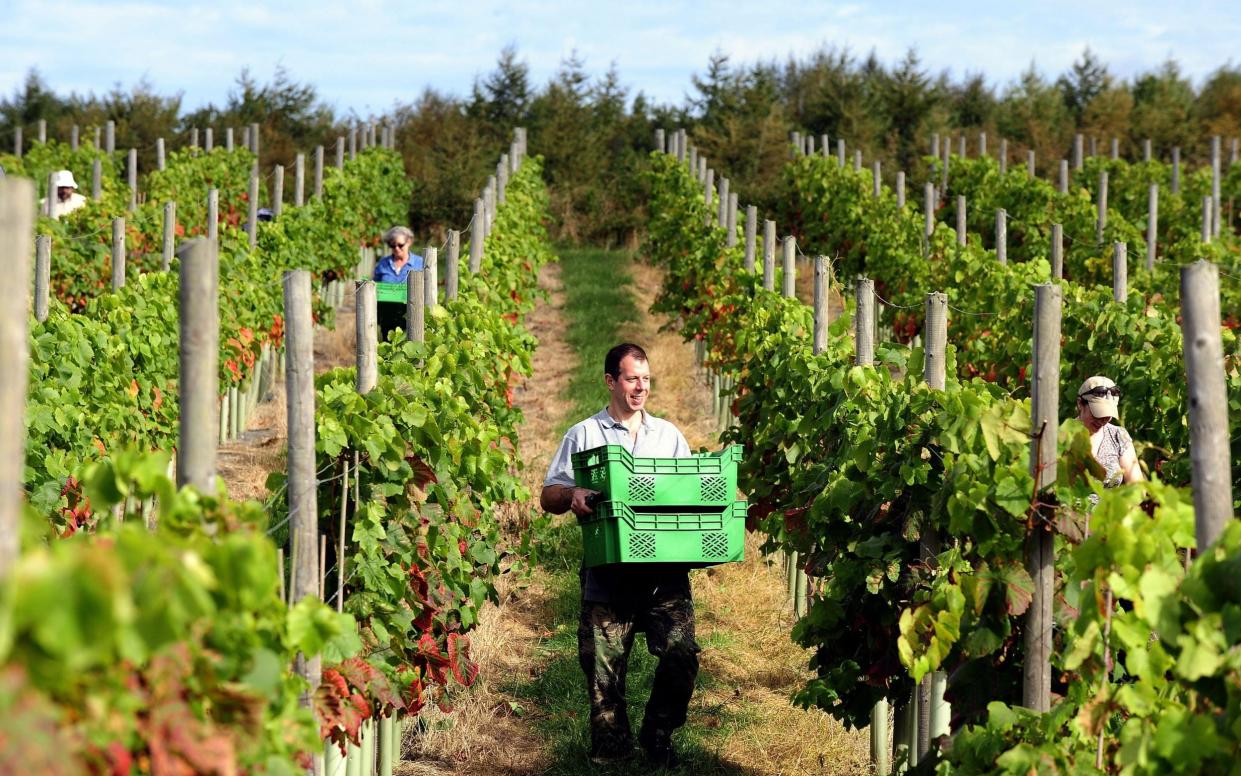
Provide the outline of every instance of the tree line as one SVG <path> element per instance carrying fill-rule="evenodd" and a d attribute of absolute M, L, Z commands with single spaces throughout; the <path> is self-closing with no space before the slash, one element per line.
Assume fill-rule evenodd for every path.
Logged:
<path fill-rule="evenodd" d="M 687 127 L 695 145 L 729 176 L 746 201 L 770 208 L 779 197 L 779 178 L 792 130 L 843 139 L 868 159 L 884 159 L 886 170 L 916 170 L 933 134 L 977 136 L 982 130 L 995 139 L 1007 138 L 1015 159 L 1034 149 L 1043 175 L 1068 154 L 1075 133 L 1098 138 L 1101 150 L 1119 137 L 1122 157 L 1135 158 L 1146 138 L 1164 159 L 1175 145 L 1189 162 L 1205 160 L 1211 135 L 1241 136 L 1241 67 L 1225 63 L 1195 86 L 1173 58 L 1131 78 L 1120 78 L 1088 48 L 1063 74 L 1050 78 L 1032 65 L 1011 83 L 994 86 L 983 73 L 968 73 L 958 79 L 927 69 L 913 50 L 893 64 L 828 46 L 806 56 L 739 64 L 722 52 L 711 57 L 680 104 L 661 104 L 627 86 L 615 66 L 594 78 L 576 53 L 565 58 L 548 82 L 536 85 L 517 50 L 509 46 L 465 96 L 427 88 L 413 101 L 396 103 L 387 114 L 363 117 L 342 113 L 323 101 L 313 85 L 298 82 L 281 69 L 265 84 L 243 69 L 224 102 L 185 110 L 182 95 L 160 95 L 145 81 L 98 95 L 58 94 L 33 70 L 11 97 L 0 99 L 0 150 L 12 149 L 14 128 L 23 125 L 28 143 L 38 120 L 47 121 L 49 137 L 67 139 L 72 123 L 85 128 L 114 120 L 119 148 L 137 147 L 146 170 L 153 166 L 155 137 L 186 143 L 192 128 L 215 127 L 216 143 L 223 143 L 223 128 L 260 124 L 262 165 L 291 164 L 296 152 L 332 143 L 361 121 L 391 122 L 415 188 L 409 225 L 429 239 L 469 222 L 473 197 L 518 125 L 529 128 L 530 153 L 543 155 L 552 197 L 553 234 L 567 242 L 634 246 L 641 233 L 648 194 L 641 173 L 657 127 Z"/>

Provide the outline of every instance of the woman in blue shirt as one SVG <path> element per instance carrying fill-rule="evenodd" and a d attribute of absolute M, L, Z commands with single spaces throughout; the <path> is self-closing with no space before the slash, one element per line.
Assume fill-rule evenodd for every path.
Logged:
<path fill-rule="evenodd" d="M 413 234 L 406 226 L 394 226 L 385 233 L 384 242 L 393 250 L 390 254 L 381 258 L 376 264 L 373 274 L 373 281 L 389 283 L 405 283 L 410 270 L 421 271 L 423 268 L 423 256 L 411 253 Z"/>

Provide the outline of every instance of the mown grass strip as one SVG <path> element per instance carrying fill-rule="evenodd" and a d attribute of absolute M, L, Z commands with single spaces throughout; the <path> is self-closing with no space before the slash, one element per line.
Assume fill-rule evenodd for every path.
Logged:
<path fill-rule="evenodd" d="M 580 591 L 578 572 L 581 555 L 580 532 L 573 518 L 560 518 L 539 539 L 539 552 L 550 598 L 548 635 L 539 648 L 539 663 L 528 678 L 504 689 L 520 699 L 534 726 L 547 741 L 551 764 L 547 772 L 552 776 L 593 773 L 621 776 L 652 773 L 652 767 L 639 755 L 627 762 L 598 767 L 589 763 L 589 711 L 584 676 L 576 654 Z M 574 351 L 578 365 L 564 392 L 572 407 L 557 428 L 559 434 L 579 420 L 597 412 L 607 401 L 602 375 L 604 354 L 618 339 L 618 332 L 645 313 L 637 308 L 632 291 L 631 254 L 595 249 L 561 250 L 561 276 L 565 291 L 566 340 Z M 723 764 L 715 753 L 719 743 L 746 723 L 739 714 L 715 707 L 705 714 L 691 703 L 689 724 L 674 738 L 683 761 L 680 772 L 700 774 L 739 774 L 742 770 Z M 636 736 L 649 695 L 656 661 L 646 650 L 644 635 L 638 634 L 631 654 L 627 683 L 630 720 Z M 724 636 L 708 639 L 698 638 L 704 647 L 726 648 Z M 711 677 L 700 671 L 696 696 L 713 684 Z"/>

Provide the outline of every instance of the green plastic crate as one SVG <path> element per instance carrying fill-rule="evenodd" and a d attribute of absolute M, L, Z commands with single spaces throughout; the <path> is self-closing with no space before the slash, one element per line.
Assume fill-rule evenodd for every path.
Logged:
<path fill-rule="evenodd" d="M 636 511 L 621 502 L 600 502 L 593 513 L 581 519 L 585 567 L 592 567 L 610 564 L 671 563 L 700 567 L 743 560 L 747 501 L 734 501 L 728 506 L 706 511 L 683 511 L 672 509 Z"/>
<path fill-rule="evenodd" d="M 652 458 L 634 457 L 622 445 L 606 445 L 573 454 L 572 459 L 576 486 L 602 492 L 601 501 L 621 501 L 632 507 L 669 507 L 728 506 L 736 499 L 737 466 L 741 458 L 741 447 L 734 445 L 717 452 L 681 458 Z"/>
<path fill-rule="evenodd" d="M 407 288 L 405 283 L 398 283 L 376 282 L 376 296 L 377 302 L 395 302 L 403 304 L 407 302 Z"/>

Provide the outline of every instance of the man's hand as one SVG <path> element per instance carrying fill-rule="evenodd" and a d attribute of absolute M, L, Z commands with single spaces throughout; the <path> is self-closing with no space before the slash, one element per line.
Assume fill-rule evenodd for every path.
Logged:
<path fill-rule="evenodd" d="M 594 510 L 588 502 L 588 498 L 597 492 L 589 489 L 556 485 L 549 485 L 543 487 L 540 498 L 540 504 L 545 511 L 555 514 L 560 514 L 569 511 L 580 517 L 592 514 Z"/>

